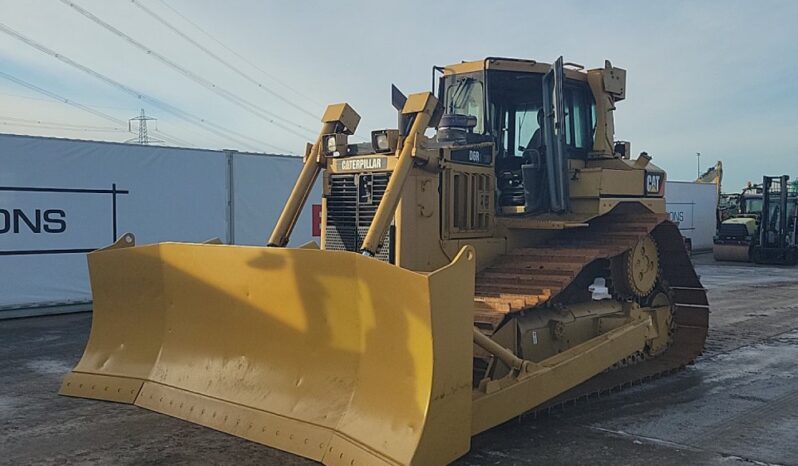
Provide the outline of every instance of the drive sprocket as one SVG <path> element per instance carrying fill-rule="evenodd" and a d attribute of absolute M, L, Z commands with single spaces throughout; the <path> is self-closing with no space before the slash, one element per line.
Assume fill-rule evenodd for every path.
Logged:
<path fill-rule="evenodd" d="M 645 235 L 639 239 L 635 245 L 623 255 L 614 259 L 613 270 L 613 278 L 616 290 L 624 294 L 630 294 L 641 298 L 649 295 L 655 288 L 660 272 L 660 261 L 658 249 L 656 242 L 651 235 Z"/>

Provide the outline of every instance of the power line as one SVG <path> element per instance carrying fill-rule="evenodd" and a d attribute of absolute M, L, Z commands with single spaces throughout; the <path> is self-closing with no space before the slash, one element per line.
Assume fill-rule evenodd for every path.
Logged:
<path fill-rule="evenodd" d="M 7 126 L 11 126 L 48 129 L 56 129 L 70 131 L 93 132 L 106 132 L 123 133 L 127 131 L 123 128 L 103 127 L 93 127 L 89 126 L 83 127 L 79 125 L 75 125 L 55 122 L 49 122 L 37 120 L 32 120 L 9 117 L 0 117 L 0 125 Z"/>
<path fill-rule="evenodd" d="M 65 127 L 58 125 L 50 125 L 28 124 L 24 123 L 1 121 L 5 119 L 0 118 L 0 126 L 5 127 L 20 127 L 24 128 L 47 129 L 55 129 L 63 131 L 91 132 L 95 133 L 106 132 L 110 132 L 117 133 L 120 131 L 112 130 L 96 130 L 73 128 L 69 127 Z"/>
<path fill-rule="evenodd" d="M 103 112 L 91 108 L 46 90 L 21 79 L 13 76 L 2 71 L 0 71 L 0 77 L 15 83 L 19 85 L 64 103 L 112 122 L 123 125 L 127 123 L 122 120 L 118 119 Z M 4 25 L 0 24 L 0 30 L 5 31 Z"/>
<path fill-rule="evenodd" d="M 295 88 L 279 79 L 219 40 L 185 15 L 170 5 L 164 0 L 159 0 L 164 6 L 217 44 L 269 78 L 286 89 L 291 91 L 297 96 L 302 98 L 307 102 L 320 107 L 325 108 L 325 104 L 308 96 Z M 131 2 L 155 18 L 171 30 L 213 57 L 243 76 L 242 71 L 214 54 L 205 47 L 195 41 L 182 32 L 155 13 L 143 6 L 139 0 L 131 0 Z M 244 77 L 254 83 L 266 91 L 275 94 L 272 90 L 266 88 L 253 78 L 246 76 Z M 300 109 L 304 113 L 310 115 L 315 120 L 320 116 L 301 108 Z M 365 142 L 369 142 L 370 140 L 354 134 L 353 138 Z M 282 96 L 276 95 L 282 100 L 287 101 Z M 296 103 L 290 103 L 296 108 Z M 313 136 L 315 139 L 315 132 Z"/>
<path fill-rule="evenodd" d="M 317 119 L 318 115 L 311 112 L 302 107 L 269 88 L 237 67 L 213 52 L 192 38 L 170 23 L 162 17 L 145 6 L 139 0 L 131 0 L 132 3 L 151 17 L 176 34 L 240 76 L 264 91 L 313 119 Z"/>
<path fill-rule="evenodd" d="M 30 95 L 25 95 L 18 93 L 4 92 L 0 92 L 0 96 L 5 96 L 29 100 L 39 101 L 52 103 L 52 99 L 39 97 L 35 97 Z M 118 110 L 122 110 L 128 112 L 134 111 L 136 110 L 130 107 L 113 106 L 92 104 L 84 103 L 88 107 L 100 109 L 101 108 Z"/>
<path fill-rule="evenodd" d="M 4 24 L 0 23 L 0 32 L 3 32 L 44 53 L 53 57 L 66 64 L 86 73 L 95 78 L 100 80 L 129 94 L 138 99 L 150 102 L 154 105 L 159 106 L 160 102 L 148 97 L 82 65 L 74 61 L 63 55 L 56 52 L 8 27 Z M 45 91 L 32 85 L 23 84 L 19 80 L 1 72 L 0 75 L 32 89 L 43 91 L 48 95 L 55 95 L 47 91 Z M 59 96 L 59 100 L 63 99 L 67 103 L 78 106 L 87 111 L 97 114 L 102 113 L 97 111 L 76 103 L 70 101 Z M 215 134 L 240 144 L 246 145 L 247 144 L 220 132 Z M 213 128 L 207 130 L 214 132 Z M 174 114 L 180 118 L 180 114 Z M 123 124 L 127 123 L 119 120 Z"/>
<path fill-rule="evenodd" d="M 0 31 L 17 39 L 29 46 L 87 74 L 140 100 L 157 107 L 185 121 L 204 128 L 205 130 L 243 146 L 247 146 L 256 150 L 262 150 L 257 146 L 267 146 L 286 153 L 292 152 L 258 140 L 191 114 L 160 100 L 144 94 L 72 60 L 64 55 L 58 53 L 10 28 L 4 24 L 0 22 Z M 252 141 L 251 143 L 242 141 Z"/>
<path fill-rule="evenodd" d="M 70 100 L 52 93 L 44 89 L 35 86 L 18 78 L 14 78 L 15 83 L 28 88 L 36 92 L 51 97 L 49 98 L 40 98 L 16 93 L 0 92 L 0 95 L 29 100 L 52 103 L 53 100 L 70 105 L 74 103 Z M 165 141 L 176 146 L 189 147 L 198 147 L 197 144 L 186 141 L 175 136 L 171 136 L 162 130 L 156 129 L 150 130 Z M 85 103 L 81 106 L 75 107 L 86 112 L 96 108 L 103 108 L 121 110 L 128 112 L 135 111 L 128 107 L 88 104 Z M 113 117 L 98 111 L 100 117 L 119 124 L 127 124 L 127 122 Z M 202 127 L 201 131 L 193 127 L 185 127 L 184 130 L 197 135 L 205 135 L 206 130 Z M 12 80 L 7 76 L 3 76 L 0 72 L 0 77 Z M 91 108 L 80 108 L 83 106 Z"/>
<path fill-rule="evenodd" d="M 323 107 L 325 104 L 309 97 L 305 94 L 294 88 L 263 69 L 256 64 L 222 42 L 217 39 L 203 28 L 186 16 L 163 0 L 159 0 L 164 6 L 219 45 L 249 65 L 285 88 L 291 91 L 296 95 L 303 98 L 308 102 Z"/>
<path fill-rule="evenodd" d="M 64 97 L 4 72 L 0 71 L 0 77 L 33 91 L 46 96 L 63 103 L 111 122 L 124 126 L 126 122 L 105 113 Z M 188 146 L 195 146 L 188 142 L 167 134 L 161 131 L 159 136 L 177 145 Z M 5 26 L 0 23 L 0 30 L 6 33 Z"/>
<path fill-rule="evenodd" d="M 177 71 L 193 81 L 258 117 L 270 123 L 301 138 L 305 139 L 315 134 L 312 130 L 301 125 L 290 121 L 278 115 L 248 101 L 212 82 L 196 74 L 146 46 L 120 30 L 112 26 L 78 5 L 68 0 L 61 0 L 61 2 L 70 7 L 93 22 L 121 38 L 140 50 Z M 282 121 L 307 132 L 309 134 L 303 134 L 294 129 L 275 120 Z"/>
<path fill-rule="evenodd" d="M 81 125 L 35 119 L 29 119 L 7 116 L 0 116 L 0 119 L 15 122 L 59 126 L 65 128 L 71 128 L 85 130 L 94 130 L 117 131 L 123 132 L 127 129 L 120 127 L 99 126 L 85 125 Z"/>

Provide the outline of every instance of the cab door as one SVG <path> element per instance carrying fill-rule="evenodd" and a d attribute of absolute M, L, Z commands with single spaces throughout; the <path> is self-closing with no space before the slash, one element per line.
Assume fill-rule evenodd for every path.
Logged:
<path fill-rule="evenodd" d="M 544 130 L 545 160 L 550 208 L 551 212 L 560 213 L 567 211 L 569 207 L 568 178 L 568 160 L 566 152 L 566 116 L 563 90 L 564 82 L 563 59 L 561 55 L 555 62 L 543 80 Z"/>

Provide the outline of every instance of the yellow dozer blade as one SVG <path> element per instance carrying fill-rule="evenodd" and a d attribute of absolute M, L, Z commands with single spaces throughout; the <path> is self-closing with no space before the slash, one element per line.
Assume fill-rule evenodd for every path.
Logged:
<path fill-rule="evenodd" d="M 466 246 L 450 265 L 428 274 L 416 273 L 350 252 L 178 243 L 167 243 L 134 247 L 114 247 L 88 254 L 94 306 L 91 334 L 83 358 L 63 382 L 60 394 L 131 403 L 332 465 L 444 464 L 468 451 L 470 442 L 474 272 L 474 250 Z"/>

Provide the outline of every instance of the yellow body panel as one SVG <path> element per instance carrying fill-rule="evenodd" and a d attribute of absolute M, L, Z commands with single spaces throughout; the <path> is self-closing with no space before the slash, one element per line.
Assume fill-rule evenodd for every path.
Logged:
<path fill-rule="evenodd" d="M 493 392 L 479 392 L 474 395 L 472 429 L 473 434 L 477 434 L 500 424 L 549 400 L 595 375 L 613 363 L 639 350 L 645 343 L 648 333 L 652 331 L 651 321 L 649 317 L 631 322 L 547 359 L 538 364 L 529 364 L 517 379 Z M 497 386 L 504 381 L 498 381 Z"/>
<path fill-rule="evenodd" d="M 551 65 L 533 60 L 494 57 L 475 61 L 466 61 L 456 64 L 448 65 L 443 68 L 444 75 L 460 74 L 481 71 L 484 69 L 489 69 L 507 71 L 517 71 L 543 74 L 549 71 Z M 583 70 L 570 67 L 564 70 L 566 78 L 584 81 L 587 80 L 587 72 Z"/>
<path fill-rule="evenodd" d="M 132 403 L 331 464 L 443 464 L 467 452 L 470 441 L 472 315 L 465 311 L 472 307 L 475 256 L 472 248 L 464 248 L 450 265 L 429 274 L 413 272 L 350 252 L 193 244 L 167 243 L 94 252 L 88 256 L 94 299 L 94 317 L 91 335 L 83 358 L 64 381 L 61 394 Z"/>
<path fill-rule="evenodd" d="M 631 196 L 644 197 L 644 172 L 640 170 L 622 170 L 598 168 L 580 170 L 575 178 L 570 180 L 570 193 L 572 198 L 611 196 Z"/>
<path fill-rule="evenodd" d="M 738 217 L 736 218 L 732 218 L 725 221 L 722 223 L 729 224 L 740 224 L 745 225 L 747 231 L 749 235 L 755 234 L 756 230 L 757 223 L 757 219 L 752 217 Z"/>

